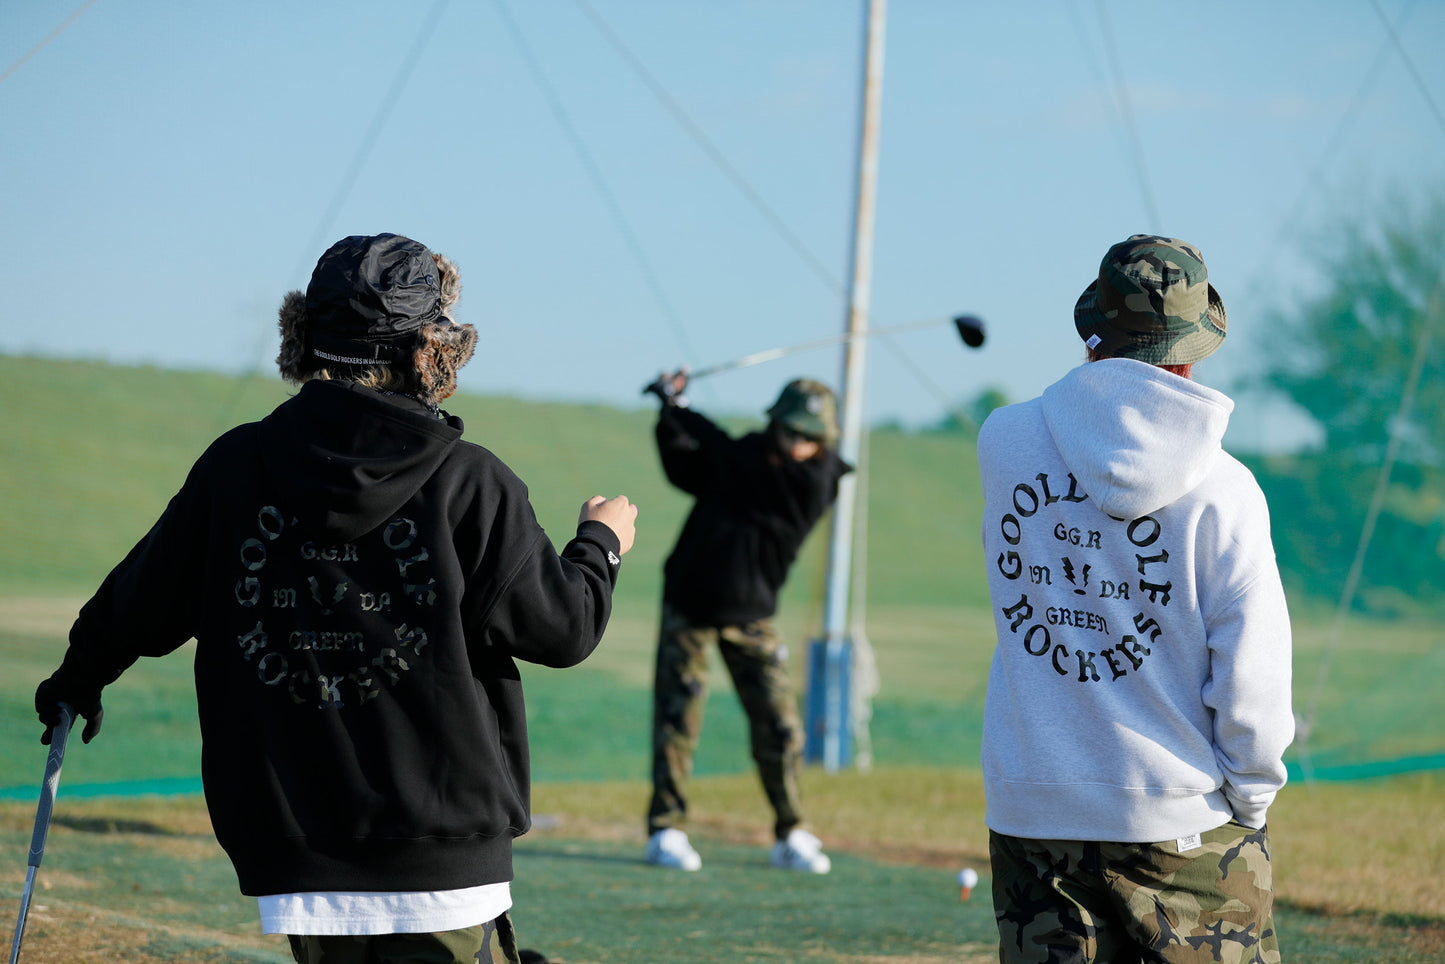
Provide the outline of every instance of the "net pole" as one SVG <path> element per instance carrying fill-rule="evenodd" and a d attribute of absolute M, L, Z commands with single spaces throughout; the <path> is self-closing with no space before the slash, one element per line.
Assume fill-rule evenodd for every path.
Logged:
<path fill-rule="evenodd" d="M 870 301 L 879 122 L 881 100 L 886 0 L 869 0 L 865 32 L 863 102 L 858 164 L 851 280 L 843 376 L 839 456 L 856 466 L 863 427 L 863 400 Z M 824 611 L 824 638 L 814 644 L 814 657 L 810 662 L 810 715 L 816 709 L 822 719 L 810 719 L 808 729 L 811 746 L 804 751 L 810 760 L 820 759 L 826 771 L 835 772 L 848 764 L 851 756 L 847 676 L 851 663 L 851 649 L 847 636 L 849 585 L 857 487 L 856 472 L 842 478 L 831 522 Z"/>

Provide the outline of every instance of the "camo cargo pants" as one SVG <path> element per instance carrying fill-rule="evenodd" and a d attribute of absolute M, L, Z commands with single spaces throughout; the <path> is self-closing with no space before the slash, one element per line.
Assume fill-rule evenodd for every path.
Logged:
<path fill-rule="evenodd" d="M 1200 834 L 1199 844 L 1180 853 L 1180 841 L 1136 844 L 1024 839 L 990 833 L 994 906 L 1000 934 L 1000 961 L 1004 964 L 1085 964 L 1096 961 L 1117 964 L 1277 964 L 1281 961 L 1272 916 L 1273 895 L 1268 833 L 1233 822 Z"/>
<path fill-rule="evenodd" d="M 708 687 L 708 646 L 717 644 L 749 721 L 751 752 L 775 817 L 774 832 L 780 840 L 802 822 L 798 781 L 802 761 L 803 729 L 787 664 L 787 649 L 771 619 L 736 626 L 697 626 L 665 605 L 662 612 L 655 676 L 653 728 L 653 791 L 648 814 L 648 834 L 669 827 L 683 828 L 687 815 L 686 787 L 701 732 Z"/>
<path fill-rule="evenodd" d="M 340 936 L 330 935 L 287 935 L 292 955 L 297 964 L 368 964 L 381 960 L 398 964 L 477 964 L 482 961 L 494 962 L 493 935 L 497 937 L 497 948 L 504 964 L 521 964 L 522 952 L 518 949 L 514 926 L 508 913 L 504 913 L 492 921 L 468 928 L 436 933 L 400 933 L 377 935 Z"/>

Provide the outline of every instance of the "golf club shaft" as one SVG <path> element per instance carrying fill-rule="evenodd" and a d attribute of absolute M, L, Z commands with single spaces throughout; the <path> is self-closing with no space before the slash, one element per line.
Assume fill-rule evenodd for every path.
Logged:
<path fill-rule="evenodd" d="M 67 704 L 60 703 L 60 720 L 51 731 L 51 740 L 28 859 L 27 878 L 23 893 L 10 956 L 10 964 L 17 964 L 37 872 L 42 860 L 49 830 L 68 738 L 75 716 L 73 708 Z"/>
<path fill-rule="evenodd" d="M 27 877 L 20 905 L 18 922 L 16 928 L 9 960 L 10 964 L 17 964 L 19 959 L 21 944 L 34 886 L 37 869 L 33 864 L 27 868 Z"/>
<path fill-rule="evenodd" d="M 723 372 L 751 366 L 806 351 L 838 344 L 853 339 L 938 326 L 950 322 L 951 318 L 936 318 L 927 320 L 869 329 L 861 333 L 843 332 L 836 335 L 797 344 L 770 349 L 754 353 L 729 361 L 690 371 L 687 377 L 691 380 Z"/>

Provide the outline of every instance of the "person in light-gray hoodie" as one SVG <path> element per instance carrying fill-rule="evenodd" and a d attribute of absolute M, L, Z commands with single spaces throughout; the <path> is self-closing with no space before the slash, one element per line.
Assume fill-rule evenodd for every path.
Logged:
<path fill-rule="evenodd" d="M 1192 379 L 1192 366 L 1221 346 L 1227 318 L 1197 248 L 1175 239 L 1137 234 L 1110 248 L 1074 312 L 1089 358 L 1031 401 L 995 410 L 979 432 L 978 453 L 984 496 L 983 539 L 997 639 L 987 690 L 982 749 L 995 904 L 1003 962 L 1280 960 L 1273 925 L 1267 811 L 1286 778 L 1282 755 L 1293 738 L 1290 622 L 1271 542 L 1267 502 L 1250 472 L 1220 447 L 1234 402 Z"/>

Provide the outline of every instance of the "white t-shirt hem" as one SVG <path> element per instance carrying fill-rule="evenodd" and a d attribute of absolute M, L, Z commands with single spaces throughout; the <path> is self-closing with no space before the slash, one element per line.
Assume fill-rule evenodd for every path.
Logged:
<path fill-rule="evenodd" d="M 409 893 L 381 892 L 314 892 L 263 896 L 257 899 L 263 932 L 269 934 L 355 936 L 400 933 L 433 933 L 478 926 L 496 918 L 512 906 L 509 881 L 456 890 Z"/>

